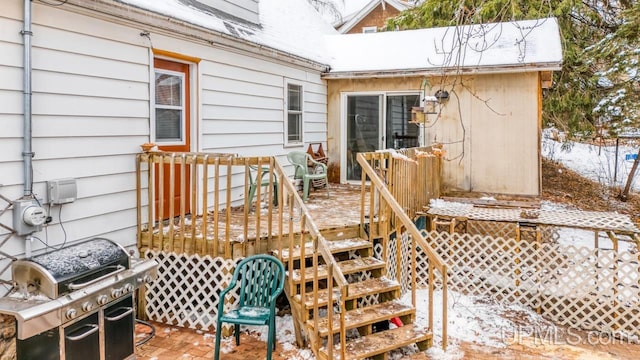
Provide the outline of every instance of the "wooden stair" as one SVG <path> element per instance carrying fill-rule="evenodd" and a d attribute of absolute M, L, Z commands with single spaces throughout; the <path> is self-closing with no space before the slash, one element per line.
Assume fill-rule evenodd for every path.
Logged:
<path fill-rule="evenodd" d="M 358 229 L 354 228 L 323 235 L 328 243 L 328 249 L 334 257 L 338 266 L 349 282 L 345 300 L 344 328 L 348 333 L 345 348 L 346 359 L 362 359 L 372 357 L 385 360 L 391 350 L 416 344 L 421 351 L 432 345 L 432 331 L 415 324 L 416 310 L 411 304 L 406 304 L 400 301 L 401 287 L 397 280 L 385 277 L 387 264 L 374 256 L 373 245 L 370 241 L 358 237 Z M 328 307 L 327 268 L 318 254 L 318 293 L 313 292 L 314 287 L 313 250 L 310 244 L 305 247 L 305 260 L 301 259 L 301 249 L 275 251 L 274 255 L 280 258 L 286 266 L 293 264 L 292 268 L 287 270 L 288 279 L 285 291 L 289 300 L 296 323 L 297 339 L 305 339 L 319 359 L 330 359 L 326 345 L 328 337 L 340 333 L 340 314 L 333 312 L 332 329 L 329 329 L 327 311 Z M 340 346 L 335 339 L 332 359 L 340 359 Z M 395 328 L 388 326 L 390 319 L 399 318 L 403 326 Z M 340 293 L 336 286 L 333 290 L 334 309 Z M 304 262 L 305 284 L 301 284 L 302 280 L 300 265 Z M 316 322 L 313 317 L 315 304 L 317 304 L 319 317 Z M 305 290 L 304 297 L 301 293 L 303 285 Z"/>

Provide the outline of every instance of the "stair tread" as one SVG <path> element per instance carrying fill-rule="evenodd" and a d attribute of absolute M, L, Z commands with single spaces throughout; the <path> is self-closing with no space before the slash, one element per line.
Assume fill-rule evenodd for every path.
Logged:
<path fill-rule="evenodd" d="M 415 310 L 412 305 L 404 303 L 398 300 L 393 300 L 361 308 L 350 310 L 345 313 L 345 325 L 346 329 L 352 329 L 397 317 L 415 314 Z M 318 320 L 318 327 L 320 336 L 328 336 L 328 318 L 324 317 Z M 339 332 L 340 324 L 340 314 L 333 314 L 333 333 Z M 314 320 L 308 320 L 307 324 L 312 330 L 314 327 Z"/>
<path fill-rule="evenodd" d="M 359 238 L 350 238 L 346 239 L 327 241 L 330 253 L 337 253 L 367 248 L 372 247 L 372 243 L 367 240 Z M 284 248 L 279 256 L 278 250 L 274 250 L 274 255 L 279 257 L 282 261 L 286 261 L 290 259 L 289 248 Z M 305 256 L 308 258 L 312 256 L 313 246 L 310 242 L 305 245 Z M 299 246 L 293 249 L 293 259 L 299 259 L 301 255 L 301 247 Z"/>
<path fill-rule="evenodd" d="M 348 285 L 348 295 L 346 300 L 359 298 L 367 295 L 371 295 L 400 289 L 400 284 L 395 280 L 384 277 L 374 278 L 351 284 Z M 319 306 L 323 306 L 327 304 L 328 300 L 328 289 L 322 289 L 317 292 L 318 296 L 318 302 Z M 305 299 L 304 304 L 307 309 L 313 307 L 313 293 L 310 292 L 305 294 Z M 333 290 L 333 299 L 335 300 L 339 295 L 339 289 L 335 288 Z M 293 298 L 299 303 L 300 301 L 300 293 Z"/>
<path fill-rule="evenodd" d="M 385 262 L 382 261 L 373 257 L 365 257 L 363 258 L 359 258 L 338 262 L 338 265 L 342 271 L 343 275 L 381 268 L 385 266 Z M 321 280 L 327 278 L 327 266 L 323 264 L 318 266 L 318 276 Z M 305 267 L 305 277 L 307 281 L 312 280 L 314 272 L 313 267 Z M 299 268 L 293 272 L 292 280 L 297 283 L 301 281 L 301 272 Z"/>
<path fill-rule="evenodd" d="M 428 340 L 432 338 L 432 333 L 426 328 L 415 324 L 411 324 L 397 328 L 379 332 L 356 338 L 347 340 L 346 349 L 346 359 L 362 359 L 391 351 L 391 350 L 414 344 L 414 343 Z M 341 359 L 339 344 L 334 346 L 333 359 Z M 320 352 L 324 358 L 328 358 L 328 353 L 326 347 L 321 347 Z"/>

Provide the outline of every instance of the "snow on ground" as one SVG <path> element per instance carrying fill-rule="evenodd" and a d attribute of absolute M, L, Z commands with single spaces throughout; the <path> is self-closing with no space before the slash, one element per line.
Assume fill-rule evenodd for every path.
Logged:
<path fill-rule="evenodd" d="M 542 149 L 542 155 L 547 159 L 560 162 L 565 166 L 590 179 L 598 182 L 604 185 L 609 185 L 624 186 L 625 185 L 634 160 L 626 160 L 627 156 L 634 156 L 639 152 L 637 147 L 619 145 L 618 149 L 617 176 L 615 176 L 616 163 L 615 159 L 616 155 L 616 146 L 600 146 L 588 144 L 572 142 L 563 149 L 562 143 L 554 140 L 550 137 L 551 130 L 547 129 L 543 132 Z M 635 180 L 632 184 L 632 189 L 640 191 L 640 181 L 637 180 L 639 176 L 636 173 Z M 614 183 L 614 176 L 616 180 Z"/>
<path fill-rule="evenodd" d="M 519 305 L 511 305 L 501 304 L 486 297 L 474 296 L 469 296 L 450 290 L 448 294 L 447 310 L 448 314 L 448 347 L 446 352 L 442 350 L 442 291 L 435 291 L 434 296 L 434 346 L 426 352 L 433 360 L 446 360 L 463 359 L 465 354 L 460 348 L 459 343 L 465 342 L 483 346 L 502 348 L 508 346 L 513 338 L 513 330 L 517 329 L 519 325 L 504 315 L 508 313 L 512 314 L 517 313 L 519 318 L 531 326 L 552 324 L 536 313 Z M 296 344 L 292 316 L 290 315 L 276 317 L 277 339 L 290 360 L 315 360 L 315 356 L 310 349 L 299 349 Z M 428 306 L 429 302 L 428 289 L 421 289 L 416 291 L 417 312 L 416 323 L 428 328 Z M 390 359 L 396 360 L 415 353 L 418 349 L 408 347 L 395 351 L 391 354 Z M 267 341 L 266 327 L 242 327 L 263 341 Z M 229 351 L 233 344 L 231 336 L 222 341 L 222 352 Z M 407 293 L 401 300 L 406 303 L 411 303 L 411 293 Z"/>

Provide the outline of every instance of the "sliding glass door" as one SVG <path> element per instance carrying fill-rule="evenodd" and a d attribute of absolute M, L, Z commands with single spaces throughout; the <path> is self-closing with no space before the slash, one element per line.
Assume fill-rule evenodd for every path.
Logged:
<path fill-rule="evenodd" d="M 356 158 L 357 152 L 370 152 L 386 148 L 402 148 L 419 146 L 419 126 L 408 122 L 411 118 L 411 107 L 420 105 L 420 94 L 381 94 L 347 95 L 346 100 L 345 133 L 342 138 L 345 143 L 346 157 L 342 171 L 347 181 L 356 181 L 361 180 L 361 170 Z"/>
<path fill-rule="evenodd" d="M 385 135 L 385 148 L 391 148 L 395 149 L 415 147 L 419 146 L 419 138 L 420 128 L 418 124 L 410 123 L 411 117 L 411 108 L 420 106 L 420 102 L 419 95 L 388 95 L 386 98 Z"/>
<path fill-rule="evenodd" d="M 361 180 L 361 169 L 356 159 L 357 152 L 369 152 L 377 150 L 381 148 L 381 137 L 382 129 L 380 125 L 381 121 L 381 105 L 382 95 L 357 95 L 353 96 L 347 96 L 346 137 L 346 145 L 347 153 L 346 166 L 347 180 Z"/>

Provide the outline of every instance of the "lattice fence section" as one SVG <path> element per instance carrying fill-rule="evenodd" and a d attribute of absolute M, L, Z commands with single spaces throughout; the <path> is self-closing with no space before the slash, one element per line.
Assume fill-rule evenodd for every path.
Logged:
<path fill-rule="evenodd" d="M 378 259 L 385 260 L 387 265 L 387 272 L 386 277 L 399 280 L 401 287 L 401 295 L 411 290 L 411 270 L 412 272 L 411 253 L 412 243 L 411 238 L 407 232 L 403 232 L 400 237 L 400 256 L 398 256 L 398 238 L 394 236 L 389 238 L 387 252 L 387 259 L 382 259 L 382 245 L 377 243 L 374 247 L 374 254 Z M 420 275 L 424 274 L 425 283 L 428 279 L 428 267 L 417 273 L 418 284 L 420 285 Z M 426 259 L 426 255 L 418 249 L 417 256 L 420 257 L 420 253 Z M 400 269 L 400 275 L 398 278 L 398 269 Z M 400 263 L 398 267 L 398 260 Z"/>
<path fill-rule="evenodd" d="M 209 330 L 215 328 L 219 300 L 218 295 L 228 284 L 232 278 L 234 269 L 241 258 L 233 259 L 213 258 L 209 256 L 189 255 L 155 251 L 147 251 L 144 256 L 149 259 L 155 259 L 158 263 L 158 279 L 149 286 L 145 294 L 146 304 L 145 312 L 151 320 L 167 324 L 195 329 Z M 225 310 L 232 309 L 239 296 L 239 290 L 228 292 Z"/>
<path fill-rule="evenodd" d="M 467 220 L 466 230 L 466 234 L 473 235 L 490 236 L 496 238 L 516 238 L 517 227 L 518 227 L 517 223 L 509 222 L 487 221 L 483 221 Z M 536 227 L 540 234 L 542 242 L 553 242 L 557 241 L 559 237 L 558 232 L 558 228 L 555 226 L 538 225 Z M 535 241 L 535 235 L 527 231 L 521 231 L 521 238 L 530 241 Z"/>
<path fill-rule="evenodd" d="M 427 242 L 440 254 L 450 267 L 449 284 L 451 289 L 475 295 L 490 295 L 498 300 L 522 304 L 541 311 L 546 317 L 560 324 L 613 333 L 640 336 L 640 259 L 637 251 L 616 252 L 612 250 L 596 249 L 581 246 L 561 245 L 554 243 L 539 243 L 477 235 L 430 232 L 426 238 Z M 426 269 L 428 265 L 426 257 L 419 252 L 417 269 Z M 419 280 L 426 282 L 428 274 L 419 273 Z"/>

